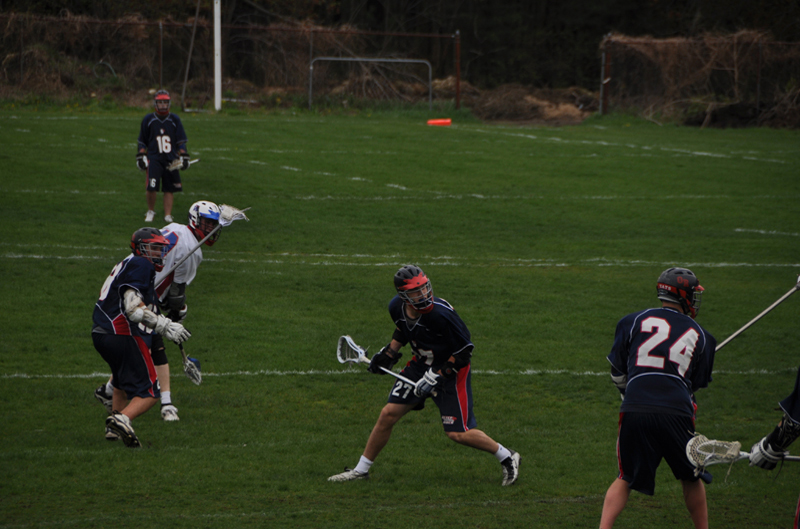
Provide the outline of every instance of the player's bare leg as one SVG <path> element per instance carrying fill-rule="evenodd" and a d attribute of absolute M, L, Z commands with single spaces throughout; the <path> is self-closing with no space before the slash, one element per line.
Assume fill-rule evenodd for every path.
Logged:
<path fill-rule="evenodd" d="M 163 192 L 163 199 L 164 213 L 165 217 L 171 217 L 171 212 L 173 207 L 174 199 L 174 194 L 170 192 Z"/>
<path fill-rule="evenodd" d="M 411 405 L 389 403 L 384 406 L 367 442 L 363 456 L 371 461 L 375 459 L 386 445 L 390 439 L 394 425 L 406 414 L 414 407 Z"/>
<path fill-rule="evenodd" d="M 148 209 L 145 221 L 148 222 L 152 222 L 154 215 L 154 211 L 157 194 L 155 191 L 151 191 L 147 190 L 146 193 L 146 200 Z"/>
<path fill-rule="evenodd" d="M 600 529 L 611 529 L 617 518 L 624 508 L 630 495 L 630 489 L 628 483 L 624 480 L 617 478 L 610 486 L 606 494 L 604 501 L 600 524 Z"/>
<path fill-rule="evenodd" d="M 684 499 L 691 516 L 693 522 L 696 529 L 708 529 L 708 514 L 705 488 L 704 484 L 701 480 L 693 481 L 682 481 Z"/>
<path fill-rule="evenodd" d="M 495 454 L 499 448 L 499 444 L 482 431 L 477 429 L 473 429 L 465 432 L 446 432 L 448 438 L 460 444 Z"/>

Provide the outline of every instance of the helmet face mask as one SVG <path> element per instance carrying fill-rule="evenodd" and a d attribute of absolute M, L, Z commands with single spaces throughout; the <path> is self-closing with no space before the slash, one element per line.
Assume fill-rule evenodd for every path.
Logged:
<path fill-rule="evenodd" d="M 218 226 L 220 217 L 220 209 L 215 203 L 208 201 L 198 201 L 191 205 L 189 212 L 189 226 L 199 241 L 206 237 L 210 233 Z M 219 229 L 213 236 L 206 240 L 205 244 L 211 246 L 218 240 L 220 233 Z"/>
<path fill-rule="evenodd" d="M 682 307 L 684 313 L 695 319 L 700 308 L 704 289 L 699 283 L 699 281 L 692 271 L 684 268 L 671 268 L 663 271 L 658 280 L 657 287 L 657 295 L 660 300 L 678 304 Z"/>
<path fill-rule="evenodd" d="M 164 90 L 160 90 L 156 92 L 154 99 L 154 105 L 157 115 L 161 117 L 165 117 L 169 115 L 170 111 L 171 99 L 168 91 Z"/>
<path fill-rule="evenodd" d="M 430 312 L 433 308 L 433 294 L 431 282 L 420 268 L 414 265 L 405 265 L 395 274 L 394 281 L 398 296 L 408 305 L 416 311 L 424 314 Z"/>
<path fill-rule="evenodd" d="M 131 248 L 136 256 L 144 257 L 153 264 L 157 272 L 163 270 L 164 259 L 169 247 L 169 242 L 157 229 L 148 227 L 137 230 L 132 236 L 131 241 Z"/>

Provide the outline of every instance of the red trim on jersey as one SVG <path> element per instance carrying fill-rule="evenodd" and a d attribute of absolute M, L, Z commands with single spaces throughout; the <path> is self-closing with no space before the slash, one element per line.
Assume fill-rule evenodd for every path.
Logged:
<path fill-rule="evenodd" d="M 159 300 L 162 299 L 163 294 L 171 285 L 174 281 L 174 276 L 175 272 L 173 270 L 169 275 L 165 277 L 162 281 L 156 288 L 156 295 Z"/>
<path fill-rule="evenodd" d="M 128 336 L 132 335 L 130 326 L 128 320 L 123 313 L 112 320 L 112 324 L 114 328 L 114 333 L 117 335 L 123 335 Z"/>
<path fill-rule="evenodd" d="M 469 372 L 470 372 L 471 364 L 468 365 L 459 370 L 457 376 L 456 388 L 459 405 L 464 431 L 470 431 L 467 422 L 469 418 L 469 403 L 466 385 Z"/>
<path fill-rule="evenodd" d="M 138 336 L 134 338 L 147 368 L 151 386 L 149 392 L 151 397 L 155 398 L 155 394 L 153 388 L 157 381 L 157 375 L 150 351 L 150 349 L 142 338 Z"/>

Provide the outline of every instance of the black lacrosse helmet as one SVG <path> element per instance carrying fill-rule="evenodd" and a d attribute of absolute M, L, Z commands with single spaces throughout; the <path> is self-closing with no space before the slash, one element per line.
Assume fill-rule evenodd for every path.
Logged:
<path fill-rule="evenodd" d="M 394 285 L 400 298 L 418 312 L 423 313 L 430 312 L 433 308 L 433 293 L 431 283 L 421 268 L 415 265 L 405 265 L 396 272 L 394 279 Z"/>
<path fill-rule="evenodd" d="M 659 275 L 657 286 L 657 295 L 660 300 L 679 304 L 682 308 L 684 313 L 689 315 L 695 319 L 701 304 L 701 297 L 704 290 L 694 273 L 690 269 L 674 267 L 666 270 Z"/>
<path fill-rule="evenodd" d="M 154 98 L 154 103 L 156 114 L 160 117 L 165 117 L 169 115 L 170 111 L 171 100 L 169 92 L 166 90 L 161 89 L 156 92 Z"/>
<path fill-rule="evenodd" d="M 158 229 L 151 227 L 146 227 L 140 229 L 133 233 L 130 245 L 134 255 L 143 257 L 150 261 L 154 266 L 156 271 L 160 271 L 163 269 L 164 259 L 169 246 L 169 242 L 161 233 Z"/>

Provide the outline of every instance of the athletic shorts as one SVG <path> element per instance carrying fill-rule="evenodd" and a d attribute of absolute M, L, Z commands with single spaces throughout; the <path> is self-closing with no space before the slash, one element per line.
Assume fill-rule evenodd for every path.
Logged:
<path fill-rule="evenodd" d="M 113 387 L 124 390 L 129 400 L 134 397 L 149 398 L 160 398 L 160 388 L 149 348 L 143 339 L 138 337 L 96 333 L 92 333 L 93 342 L 96 349 L 111 369 Z"/>
<path fill-rule="evenodd" d="M 662 459 L 666 461 L 676 479 L 687 481 L 696 481 L 694 474 L 695 468 L 687 457 L 685 448 L 687 443 L 694 435 L 694 422 L 691 417 L 657 413 L 625 412 L 620 414 L 618 443 L 617 448 L 620 471 L 619 478 L 628 482 L 630 488 L 648 495 L 654 495 L 656 470 Z M 710 474 L 706 473 L 703 477 L 704 481 L 710 482 L 711 478 Z"/>
<path fill-rule="evenodd" d="M 156 192 L 163 188 L 163 192 L 167 192 L 174 193 L 182 191 L 182 185 L 179 170 L 168 171 L 166 167 L 168 163 L 150 157 L 148 160 L 148 167 L 146 173 L 146 190 Z"/>
<path fill-rule="evenodd" d="M 471 385 L 471 366 L 466 366 L 460 370 L 457 376 L 451 379 L 440 381 L 436 388 L 437 396 L 431 396 L 424 398 L 417 397 L 414 393 L 414 386 L 397 379 L 389 394 L 388 402 L 399 404 L 415 404 L 414 411 L 423 409 L 427 398 L 432 399 L 439 409 L 442 423 L 445 432 L 464 432 L 477 427 L 477 423 L 473 411 L 473 403 Z M 422 378 L 429 367 L 421 363 L 412 361 L 400 372 L 403 376 L 415 382 Z"/>

